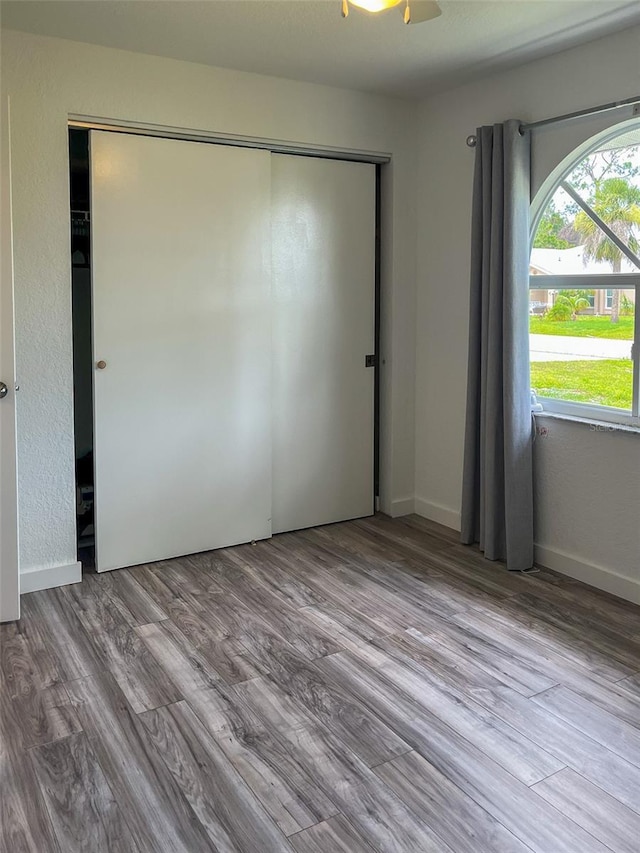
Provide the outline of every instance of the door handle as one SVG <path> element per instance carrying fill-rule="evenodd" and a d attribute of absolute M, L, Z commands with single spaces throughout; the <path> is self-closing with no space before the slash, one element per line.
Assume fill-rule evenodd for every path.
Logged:
<path fill-rule="evenodd" d="M 97 368 L 101 370 L 105 369 L 107 365 L 106 361 L 102 360 L 99 360 L 96 365 Z"/>
<path fill-rule="evenodd" d="M 7 396 L 8 392 L 8 388 L 6 384 L 6 383 L 0 381 L 0 399 L 1 399 Z"/>

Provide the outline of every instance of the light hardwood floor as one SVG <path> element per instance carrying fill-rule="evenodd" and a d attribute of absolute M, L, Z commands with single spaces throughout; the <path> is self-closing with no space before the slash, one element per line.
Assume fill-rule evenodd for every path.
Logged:
<path fill-rule="evenodd" d="M 395 521 L 381 516 L 276 537 L 270 541 L 87 577 L 83 583 L 23 596 L 23 620 L 2 627 L 2 833 L 6 852 L 231 853 L 453 853 L 637 853 L 640 849 L 640 608 L 549 572 L 515 576 L 459 544 L 453 532 L 416 517 Z"/>

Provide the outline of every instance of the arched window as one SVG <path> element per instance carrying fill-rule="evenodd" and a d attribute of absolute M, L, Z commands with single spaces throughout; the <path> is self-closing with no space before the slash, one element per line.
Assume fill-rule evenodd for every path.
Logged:
<path fill-rule="evenodd" d="M 530 332 L 531 386 L 546 410 L 613 422 L 640 425 L 640 325 L 636 308 L 640 291 L 640 123 L 626 123 L 594 139 L 562 164 L 541 190 L 532 205 L 533 231 L 530 261 Z"/>

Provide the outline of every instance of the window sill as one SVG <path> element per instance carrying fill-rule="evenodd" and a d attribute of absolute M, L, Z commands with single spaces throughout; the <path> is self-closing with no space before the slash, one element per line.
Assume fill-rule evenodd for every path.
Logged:
<path fill-rule="evenodd" d="M 632 433 L 640 435 L 640 425 L 615 423 L 608 421 L 599 420 L 595 418 L 548 411 L 532 413 L 535 419 L 546 418 L 570 422 L 588 426 L 593 431 L 612 433 L 617 432 Z"/>

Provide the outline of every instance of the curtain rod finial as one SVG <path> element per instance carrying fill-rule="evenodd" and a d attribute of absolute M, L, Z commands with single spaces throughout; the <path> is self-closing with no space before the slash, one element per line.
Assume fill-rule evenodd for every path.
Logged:
<path fill-rule="evenodd" d="M 475 148 L 477 143 L 477 139 L 476 135 L 469 135 L 466 139 L 466 143 L 468 147 L 473 148 Z"/>

